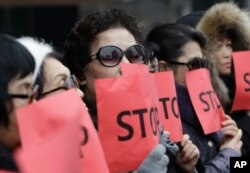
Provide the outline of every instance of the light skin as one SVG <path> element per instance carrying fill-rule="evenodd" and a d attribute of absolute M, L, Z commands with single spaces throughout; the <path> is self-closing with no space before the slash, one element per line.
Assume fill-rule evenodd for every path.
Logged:
<path fill-rule="evenodd" d="M 189 135 L 185 134 L 184 134 L 182 138 L 181 143 L 182 150 L 177 154 L 176 161 L 182 168 L 184 170 L 188 173 L 192 173 L 194 170 L 199 158 L 200 154 L 200 152 L 198 148 L 192 142 L 189 138 L 190 138 Z"/>
<path fill-rule="evenodd" d="M 15 111 L 19 108 L 29 104 L 29 99 L 12 98 L 12 103 L 13 107 L 11 112 L 9 114 L 9 124 L 7 128 L 3 126 L 0 126 L 0 134 L 1 138 L 0 139 L 0 143 L 10 150 L 12 151 L 20 145 L 19 131 L 18 130 L 16 119 L 16 115 Z M 11 80 L 8 84 L 8 93 L 15 94 L 22 94 L 31 95 L 32 93 L 32 74 L 20 79 L 18 77 Z M 8 107 L 11 105 L 5 105 Z"/>
<path fill-rule="evenodd" d="M 225 75 L 229 75 L 231 73 L 232 57 L 232 45 L 231 40 L 227 38 L 224 38 L 217 42 L 217 44 L 215 46 L 214 50 L 214 55 L 216 59 L 216 67 L 219 73 L 220 74 Z"/>
<path fill-rule="evenodd" d="M 224 120 L 222 124 L 222 131 L 224 134 L 224 139 L 222 144 L 221 145 L 220 149 L 229 148 L 233 149 L 240 154 L 240 150 L 242 145 L 241 137 L 242 135 L 242 131 L 238 129 L 236 124 L 235 121 L 230 118 L 230 117 L 226 115 Z M 193 41 L 189 41 L 183 46 L 182 51 L 183 51 L 183 55 L 179 57 L 176 61 L 181 62 L 189 62 L 192 58 L 193 57 L 202 57 L 202 54 L 201 49 L 198 43 Z M 175 79 L 178 83 L 182 85 L 186 85 L 185 78 L 185 73 L 189 70 L 187 66 L 180 65 L 176 65 L 172 66 L 169 67 L 167 63 L 163 61 L 160 61 L 159 66 L 160 71 L 172 70 L 174 73 Z"/>
<path fill-rule="evenodd" d="M 44 84 L 43 93 L 54 89 L 59 87 L 63 86 L 66 79 L 66 78 L 70 76 L 70 72 L 68 68 L 64 66 L 61 62 L 56 59 L 51 57 L 47 57 L 44 61 L 44 80 L 45 78 Z M 58 90 L 52 93 L 47 94 L 46 96 L 55 95 L 53 94 L 59 93 L 66 90 L 61 89 L 63 90 Z M 81 90 L 77 89 L 77 91 L 80 97 L 83 97 L 83 93 Z"/>
<path fill-rule="evenodd" d="M 95 56 L 93 59 L 85 68 L 86 84 L 86 89 L 84 92 L 86 97 L 89 99 L 95 100 L 95 91 L 94 82 L 96 79 L 110 77 L 121 76 L 120 64 L 122 63 L 129 63 L 129 62 L 125 55 L 122 59 L 121 63 L 118 65 L 114 67 L 106 67 L 102 65 L 99 61 L 95 59 Z M 92 43 L 91 48 L 91 55 L 96 54 L 101 47 L 109 45 L 113 45 L 119 47 L 124 51 L 129 47 L 133 45 L 137 44 L 135 39 L 131 33 L 127 30 L 123 28 L 112 28 L 98 34 L 96 38 L 98 38 Z M 197 148 L 192 144 L 191 146 L 189 142 L 185 142 L 190 140 L 184 138 L 183 141 L 183 146 L 184 146 L 188 145 L 189 147 L 188 148 L 180 152 L 182 153 L 189 152 L 187 153 L 189 154 L 185 155 L 186 162 L 179 162 L 179 163 L 184 165 L 183 169 L 184 168 L 186 168 L 191 161 L 189 160 L 194 160 L 194 166 L 197 162 L 198 161 L 192 158 L 199 158 L 196 156 L 199 156 L 199 151 L 193 148 Z M 189 149 L 193 151 L 188 152 Z M 193 168 L 189 168 L 187 169 L 191 169 Z"/>
<path fill-rule="evenodd" d="M 193 41 L 189 41 L 182 47 L 183 55 L 176 59 L 177 62 L 181 62 L 186 63 L 188 62 L 195 57 L 199 57 L 202 58 L 203 56 L 202 51 L 198 43 Z M 159 62 L 159 67 L 160 71 L 172 70 L 174 73 L 175 78 L 176 82 L 182 85 L 186 85 L 185 77 L 185 73 L 190 70 L 187 68 L 189 67 L 182 65 L 178 65 L 168 66 L 166 62 L 162 61 Z"/>
<path fill-rule="evenodd" d="M 86 82 L 86 88 L 84 92 L 86 97 L 87 98 L 92 101 L 95 102 L 96 94 L 95 96 L 94 81 L 97 79 L 110 77 L 121 76 L 120 64 L 125 63 L 129 63 L 129 62 L 125 55 L 122 58 L 122 62 L 118 65 L 114 67 L 106 67 L 101 64 L 96 58 L 95 60 L 96 56 L 92 57 L 93 59 L 85 68 L 85 73 L 86 81 L 83 81 L 84 83 Z M 119 28 L 112 28 L 100 33 L 96 36 L 96 40 L 91 44 L 91 55 L 96 54 L 101 47 L 105 46 L 112 45 L 116 46 L 120 48 L 124 51 L 131 46 L 137 44 L 137 43 L 133 35 L 126 29 L 118 27 Z"/>

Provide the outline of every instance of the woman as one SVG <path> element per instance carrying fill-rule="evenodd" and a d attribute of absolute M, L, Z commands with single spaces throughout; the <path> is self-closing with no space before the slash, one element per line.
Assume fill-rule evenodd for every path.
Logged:
<path fill-rule="evenodd" d="M 157 27 L 150 31 L 146 40 L 158 45 L 158 49 L 154 50 L 154 55 L 159 59 L 159 71 L 173 70 L 176 83 L 178 100 L 183 128 L 185 133 L 189 134 L 192 141 L 199 148 L 201 161 L 205 166 L 205 172 L 229 172 L 229 157 L 236 156 L 240 156 L 240 151 L 242 143 L 240 139 L 242 134 L 241 130 L 238 131 L 234 121 L 227 117 L 227 120 L 223 124 L 222 132 L 224 133 L 224 139 L 219 136 L 222 136 L 218 133 L 208 135 L 204 135 L 202 128 L 199 122 L 191 102 L 186 85 L 185 78 L 185 73 L 190 70 L 205 67 L 205 59 L 202 53 L 202 49 L 205 45 L 205 39 L 201 33 L 187 26 L 176 24 L 164 24 Z"/>
<path fill-rule="evenodd" d="M 73 28 L 69 34 L 64 46 L 65 60 L 66 65 L 77 78 L 79 80 L 80 88 L 85 93 L 84 101 L 89 109 L 90 114 L 97 129 L 97 123 L 96 98 L 94 83 L 96 79 L 121 76 L 120 65 L 122 63 L 146 63 L 147 61 L 144 53 L 145 51 L 142 45 L 142 35 L 133 17 L 121 10 L 117 9 L 113 9 L 103 12 L 104 13 L 99 12 L 88 15 L 86 18 L 78 22 Z M 181 163 L 182 167 L 191 172 L 193 170 L 196 163 L 199 152 L 195 146 L 188 140 L 188 136 L 184 135 L 182 142 L 183 149 L 181 153 L 186 162 L 182 161 Z M 161 164 L 157 166 L 158 162 L 151 162 L 146 168 L 145 172 L 166 172 L 166 166 L 168 162 L 167 157 L 164 153 L 159 156 L 161 159 Z M 149 165 L 151 164 L 156 164 L 155 167 Z M 152 170 L 156 167 L 160 170 Z M 163 169 L 160 169 L 163 165 Z"/>
<path fill-rule="evenodd" d="M 232 55 L 232 51 L 241 51 L 250 49 L 250 22 L 248 14 L 244 11 L 240 9 L 235 4 L 229 3 L 221 3 L 213 6 L 206 12 L 200 20 L 197 25 L 197 29 L 203 33 L 206 37 L 208 41 L 207 47 L 204 52 L 206 56 L 210 66 L 209 67 L 212 74 L 213 84 L 214 88 L 220 99 L 224 107 L 226 112 L 231 114 L 231 117 L 235 120 L 237 124 L 243 131 L 243 143 L 242 152 L 243 156 L 247 155 L 248 157 L 250 154 L 250 132 L 249 128 L 250 118 L 247 114 L 247 111 L 237 111 L 232 113 L 230 112 L 232 103 L 235 93 L 235 81 L 233 72 Z"/>
<path fill-rule="evenodd" d="M 41 99 L 41 98 L 56 94 L 69 89 L 74 88 L 76 89 L 80 97 L 83 98 L 83 93 L 82 91 L 78 89 L 79 85 L 74 75 L 70 75 L 70 72 L 68 68 L 62 64 L 63 55 L 61 53 L 55 52 L 50 52 L 52 53 L 48 53 L 43 61 L 36 79 L 36 84 L 38 84 L 39 85 L 41 89 L 39 91 L 37 95 L 37 99 Z"/>
<path fill-rule="evenodd" d="M 32 74 L 35 67 L 35 63 L 33 58 L 26 48 L 25 48 L 19 43 L 15 41 L 12 37 L 5 35 L 0 35 L 0 70 L 1 74 L 0 81 L 0 86 L 1 90 L 0 95 L 0 112 L 1 110 L 0 119 L 0 170 L 13 171 L 17 171 L 17 167 L 11 153 L 20 145 L 20 141 L 17 124 L 15 115 L 15 111 L 19 108 L 28 104 L 32 101 L 33 96 L 32 87 Z"/>

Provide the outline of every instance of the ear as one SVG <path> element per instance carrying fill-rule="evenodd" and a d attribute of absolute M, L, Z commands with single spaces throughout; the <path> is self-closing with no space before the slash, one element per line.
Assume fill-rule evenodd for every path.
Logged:
<path fill-rule="evenodd" d="M 161 60 L 160 60 L 158 64 L 159 71 L 162 72 L 163 71 L 167 71 L 168 70 L 167 63 L 165 61 Z"/>
<path fill-rule="evenodd" d="M 86 85 L 86 77 L 85 76 L 81 79 L 77 78 L 77 80 L 80 86 L 82 86 Z"/>
<path fill-rule="evenodd" d="M 82 86 L 86 85 L 86 80 L 80 80 L 82 81 L 78 80 L 78 83 Z"/>

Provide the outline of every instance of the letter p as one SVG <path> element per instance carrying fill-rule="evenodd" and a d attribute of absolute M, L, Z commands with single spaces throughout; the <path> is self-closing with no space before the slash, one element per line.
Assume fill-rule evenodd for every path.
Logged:
<path fill-rule="evenodd" d="M 247 165 L 247 162 L 245 161 L 241 161 L 241 168 L 242 168 Z"/>

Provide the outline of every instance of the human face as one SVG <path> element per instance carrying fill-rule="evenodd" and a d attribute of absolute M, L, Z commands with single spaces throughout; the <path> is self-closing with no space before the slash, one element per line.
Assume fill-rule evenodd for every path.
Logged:
<path fill-rule="evenodd" d="M 0 126 L 0 134 L 1 138 L 0 139 L 0 143 L 10 150 L 14 150 L 16 148 L 20 145 L 19 131 L 18 130 L 16 119 L 16 115 L 15 111 L 19 108 L 29 104 L 29 99 L 12 98 L 11 101 L 12 107 L 11 106 L 11 105 L 6 104 L 7 108 L 12 108 L 11 111 L 9 114 L 9 124 L 7 127 L 3 126 Z M 17 77 L 11 80 L 8 84 L 8 93 L 22 94 L 26 95 L 30 95 L 32 92 L 32 74 L 29 75 L 20 79 L 21 78 Z"/>
<path fill-rule="evenodd" d="M 120 48 L 124 51 L 128 49 L 131 46 L 137 44 L 135 39 L 134 37 L 127 29 L 118 27 L 119 28 L 112 28 L 100 33 L 96 36 L 96 38 L 91 45 L 91 55 L 93 55 L 97 53 L 100 48 L 106 46 L 111 45 L 116 46 Z M 121 76 L 120 64 L 123 63 L 129 63 L 129 62 L 125 55 L 122 58 L 121 62 L 117 66 L 111 67 L 107 67 L 101 64 L 97 59 L 93 59 L 85 68 L 86 86 L 84 93 L 85 93 L 86 98 L 90 100 L 91 101 L 95 101 L 95 90 L 94 83 L 96 79 L 112 77 Z"/>
<path fill-rule="evenodd" d="M 187 63 L 195 57 L 199 58 L 203 58 L 203 56 L 201 48 L 198 43 L 193 41 L 189 41 L 184 45 L 182 49 L 183 53 L 184 54 L 175 61 Z M 174 73 L 176 82 L 183 85 L 186 85 L 185 78 L 185 73 L 190 70 L 189 69 L 187 66 L 183 65 L 174 65 L 173 68 L 172 67 Z"/>
<path fill-rule="evenodd" d="M 64 66 L 61 62 L 54 58 L 50 57 L 49 57 L 44 60 L 44 84 L 43 93 L 48 93 L 43 97 L 53 95 L 60 92 L 65 91 L 64 87 L 65 82 L 70 75 L 70 72 L 68 68 Z M 76 88 L 78 93 L 80 97 L 83 97 L 83 93 L 80 89 Z M 55 90 L 52 92 L 50 91 Z"/>
<path fill-rule="evenodd" d="M 232 47 L 231 40 L 227 38 L 224 38 L 215 45 L 215 50 L 214 54 L 216 59 L 216 67 L 219 73 L 220 74 L 225 75 L 229 75 L 231 72 L 232 54 Z"/>

